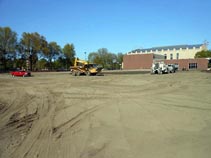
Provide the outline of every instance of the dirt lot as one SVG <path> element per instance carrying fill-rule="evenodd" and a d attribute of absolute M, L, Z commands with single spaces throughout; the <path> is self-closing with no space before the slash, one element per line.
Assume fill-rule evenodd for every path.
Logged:
<path fill-rule="evenodd" d="M 180 72 L 175 74 L 161 75 L 140 74 L 126 75 L 110 75 L 91 77 L 84 76 L 74 77 L 67 73 L 33 73 L 33 77 L 25 78 L 19 77 L 13 78 L 7 74 L 0 74 L 0 157 L 5 158 L 120 158 L 210 158 L 211 152 L 211 74 L 199 72 Z"/>

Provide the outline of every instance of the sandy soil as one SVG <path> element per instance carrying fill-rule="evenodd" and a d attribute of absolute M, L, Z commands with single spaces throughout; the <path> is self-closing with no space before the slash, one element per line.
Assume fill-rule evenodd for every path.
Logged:
<path fill-rule="evenodd" d="M 179 72 L 174 74 L 162 75 L 139 74 L 127 75 L 110 75 L 90 77 L 84 76 L 74 77 L 67 73 L 34 73 L 33 77 L 26 78 L 18 77 L 13 78 L 7 74 L 0 74 L 0 157 L 3 158 L 140 158 L 210 158 L 211 154 L 211 74 L 199 72 Z"/>

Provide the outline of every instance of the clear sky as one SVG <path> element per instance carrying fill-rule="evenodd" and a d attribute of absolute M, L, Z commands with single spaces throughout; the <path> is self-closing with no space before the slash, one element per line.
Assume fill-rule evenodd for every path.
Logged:
<path fill-rule="evenodd" d="M 67 43 L 72 43 L 75 45 L 76 55 L 80 58 L 84 58 L 84 52 L 90 53 L 91 52 L 96 51 L 100 48 L 106 48 L 113 53 L 126 53 L 134 49 L 183 44 L 202 44 L 205 40 L 211 42 L 211 0 L 0 0 L 0 26 L 3 27 L 8 26 L 14 31 L 18 33 L 18 37 L 20 38 L 23 32 L 37 32 L 42 35 L 45 36 L 48 42 L 55 41 L 62 47 Z"/>

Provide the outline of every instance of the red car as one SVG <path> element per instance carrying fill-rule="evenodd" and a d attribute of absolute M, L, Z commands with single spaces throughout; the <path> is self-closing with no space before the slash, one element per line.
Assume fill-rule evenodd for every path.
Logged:
<path fill-rule="evenodd" d="M 27 71 L 19 70 L 17 71 L 12 71 L 11 74 L 13 77 L 18 76 L 24 77 L 29 76 L 31 76 L 31 73 Z"/>

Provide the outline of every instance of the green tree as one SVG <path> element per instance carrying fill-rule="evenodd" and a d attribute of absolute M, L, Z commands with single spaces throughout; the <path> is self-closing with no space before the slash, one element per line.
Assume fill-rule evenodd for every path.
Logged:
<path fill-rule="evenodd" d="M 33 33 L 28 33 L 24 32 L 22 35 L 21 41 L 20 43 L 23 50 L 23 52 L 28 60 L 30 61 L 30 69 L 32 70 L 36 69 L 36 64 L 38 60 L 38 54 L 40 54 L 44 51 L 46 50 L 47 42 L 44 36 L 42 36 L 38 33 L 37 32 Z"/>
<path fill-rule="evenodd" d="M 209 50 L 205 50 L 198 52 L 195 54 L 195 58 L 210 58 L 211 56 L 211 51 Z"/>
<path fill-rule="evenodd" d="M 54 61 L 54 68 L 57 70 L 61 70 L 59 71 L 64 70 L 68 70 L 66 63 L 66 59 L 62 57 L 59 57 L 58 59 Z"/>
<path fill-rule="evenodd" d="M 3 67 L 3 69 L 6 70 L 7 68 L 7 61 L 8 59 L 15 58 L 16 54 L 16 51 L 15 51 L 17 43 L 17 33 L 13 31 L 12 31 L 10 27 L 0 27 L 0 67 L 2 63 Z"/>
<path fill-rule="evenodd" d="M 102 62 L 103 63 L 101 63 L 104 68 L 109 68 L 109 65 L 108 67 L 109 63 L 109 59 L 110 60 L 108 56 L 110 55 L 108 55 L 109 53 L 107 49 L 108 48 L 100 48 L 100 50 L 99 48 L 97 52 L 99 55 L 99 57 Z"/>
<path fill-rule="evenodd" d="M 90 62 L 95 62 L 93 63 L 101 64 L 104 68 L 108 69 L 112 69 L 116 68 L 117 61 L 118 59 L 117 60 L 117 55 L 113 53 L 111 53 L 105 48 L 101 48 L 100 50 L 99 48 L 97 52 L 93 52 L 89 54 L 88 58 Z"/>
<path fill-rule="evenodd" d="M 59 45 L 55 42 L 50 42 L 50 43 L 46 45 L 45 43 L 42 48 L 43 52 L 43 53 L 48 60 L 49 66 L 49 67 L 52 71 L 53 67 L 52 62 L 53 58 L 55 61 L 56 56 L 57 56 L 61 53 L 61 49 Z"/>
<path fill-rule="evenodd" d="M 44 58 L 40 59 L 37 63 L 37 68 L 40 70 L 44 70 L 48 67 L 47 66 L 48 61 L 45 59 Z"/>
<path fill-rule="evenodd" d="M 66 64 L 68 68 L 69 66 L 74 64 L 75 54 L 75 49 L 73 44 L 66 44 L 63 49 L 63 52 L 66 59 Z"/>
<path fill-rule="evenodd" d="M 100 64 L 104 63 L 103 62 L 98 53 L 96 52 L 93 52 L 89 53 L 88 57 L 88 61 L 92 63 Z"/>
<path fill-rule="evenodd" d="M 125 55 L 122 53 L 118 53 L 117 56 L 117 64 L 118 64 L 117 68 L 120 69 L 122 68 L 123 56 Z"/>

